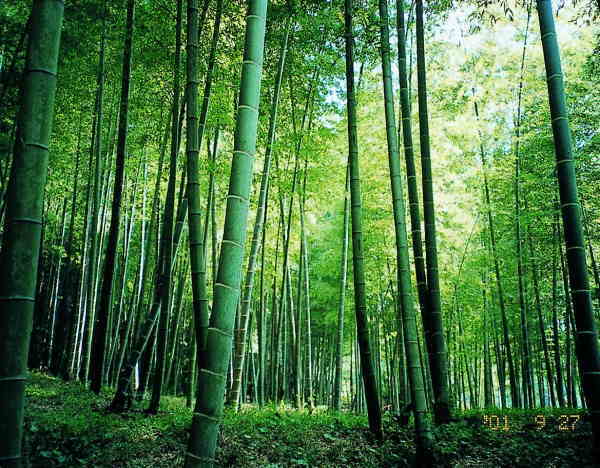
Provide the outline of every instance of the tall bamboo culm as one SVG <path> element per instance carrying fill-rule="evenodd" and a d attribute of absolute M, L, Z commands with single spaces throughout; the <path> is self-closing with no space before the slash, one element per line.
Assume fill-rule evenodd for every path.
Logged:
<path fill-rule="evenodd" d="M 193 45 L 188 39 L 188 50 L 193 49 L 188 56 L 188 67 L 193 67 L 193 71 L 188 70 L 187 98 L 188 102 L 188 120 L 186 149 L 187 157 L 188 230 L 194 318 L 197 346 L 197 359 L 200 367 L 203 352 L 206 346 L 206 334 L 209 318 L 208 298 L 206 284 L 206 262 L 205 258 L 206 250 L 202 226 L 202 216 L 200 196 L 200 178 L 199 153 L 202 143 L 209 107 L 213 75 L 216 59 L 216 51 L 219 35 L 221 19 L 223 8 L 223 0 L 217 0 L 216 11 L 212 36 L 201 109 L 198 116 L 197 101 L 197 90 L 198 86 L 197 77 L 198 43 L 205 18 L 206 8 L 202 12 L 200 30 L 192 34 L 197 37 Z"/>
<path fill-rule="evenodd" d="M 121 212 L 121 201 L 123 189 L 128 128 L 128 116 L 133 38 L 135 6 L 135 0 L 127 0 L 127 17 L 122 66 L 121 89 L 118 129 L 118 141 L 115 162 L 115 175 L 113 195 L 111 206 L 111 216 L 103 275 L 98 307 L 93 324 L 93 333 L 90 370 L 91 374 L 91 382 L 90 387 L 96 394 L 100 392 L 104 379 L 107 332 L 111 303 L 116 259 L 119 237 L 119 228 Z"/>
<path fill-rule="evenodd" d="M 357 132 L 356 99 L 355 92 L 354 63 L 353 0 L 345 0 L 344 18 L 345 22 L 345 48 L 348 134 L 351 202 L 352 242 L 355 307 L 357 336 L 360 352 L 360 360 L 370 431 L 379 439 L 383 438 L 379 394 L 375 375 L 368 328 L 363 251 L 362 226 L 362 205 L 361 198 Z"/>
<path fill-rule="evenodd" d="M 598 348 L 598 338 L 589 283 L 581 214 L 572 149 L 559 47 L 554 22 L 551 0 L 537 0 L 537 7 L 546 72 L 551 119 L 556 158 L 556 172 L 558 183 L 569 279 L 575 319 L 576 335 L 576 349 L 582 381 L 583 390 L 591 417 L 593 436 L 593 446 L 596 462 L 600 463 L 600 354 Z"/>
<path fill-rule="evenodd" d="M 250 0 L 247 15 L 245 43 L 237 114 L 233 156 L 226 210 L 223 237 L 216 281 L 214 287 L 213 311 L 210 320 L 206 338 L 206 349 L 204 353 L 198 378 L 198 394 L 185 461 L 186 468 L 213 466 L 219 426 L 223 410 L 223 402 L 229 362 L 231 356 L 232 336 L 241 280 L 241 273 L 245 242 L 252 174 L 256 144 L 267 8 L 268 0 Z"/>
<path fill-rule="evenodd" d="M 345 299 L 347 279 L 348 250 L 349 238 L 350 197 L 349 176 L 349 167 L 347 164 L 344 197 L 343 226 L 342 249 L 340 275 L 340 293 L 338 309 L 336 346 L 336 356 L 335 373 L 333 391 L 333 406 L 335 410 L 340 411 L 341 407 L 342 380 L 343 360 L 344 315 L 345 313 Z"/>
<path fill-rule="evenodd" d="M 405 325 L 405 347 L 407 351 L 407 362 L 409 369 L 409 376 L 415 423 L 415 438 L 417 450 L 417 458 L 419 466 L 429 465 L 431 461 L 432 435 L 427 416 L 427 406 L 420 369 L 421 365 L 414 338 L 417 334 L 408 248 L 405 207 L 398 144 L 398 136 L 395 119 L 393 89 L 391 69 L 389 30 L 389 17 L 387 0 L 379 0 L 382 69 L 386 126 L 386 131 L 395 231 L 397 270 L 397 276 L 399 300 L 396 306 L 398 328 Z"/>
<path fill-rule="evenodd" d="M 291 21 L 291 16 L 288 16 L 285 27 L 285 31 L 278 63 L 270 114 L 270 120 L 262 174 L 255 223 L 251 243 L 251 249 L 248 261 L 248 265 L 244 283 L 244 289 L 242 299 L 240 317 L 240 327 L 236 331 L 233 362 L 233 378 L 232 387 L 229 398 L 229 403 L 238 409 L 240 393 L 246 350 L 246 336 L 251 308 L 251 303 L 257 259 L 259 248 L 259 242 L 263 231 L 267 200 L 267 189 L 269 182 L 271 160 L 275 135 L 277 116 L 277 111 L 285 61 Z"/>
<path fill-rule="evenodd" d="M 48 147 L 52 130 L 58 56 L 64 6 L 61 0 L 35 0 L 32 7 L 31 22 L 19 113 L 17 117 L 17 135 L 15 140 L 13 164 L 6 194 L 6 218 L 0 253 L 0 270 L 2 278 L 0 285 L 0 390 L 0 465 L 7 468 L 19 468 L 25 465 L 21 445 L 23 432 L 24 396 L 29 345 L 35 300 L 42 222 L 44 188 L 46 181 L 48 162 Z"/>
<path fill-rule="evenodd" d="M 418 79 L 419 129 L 420 134 L 424 216 L 427 281 L 428 294 L 426 312 L 423 322 L 424 333 L 427 347 L 434 400 L 434 416 L 436 423 L 440 424 L 449 422 L 450 416 L 447 365 L 447 353 L 443 329 L 437 251 L 437 244 L 435 220 L 435 211 L 430 146 L 426 81 L 426 70 L 425 57 L 423 0 L 416 0 L 417 71 Z"/>

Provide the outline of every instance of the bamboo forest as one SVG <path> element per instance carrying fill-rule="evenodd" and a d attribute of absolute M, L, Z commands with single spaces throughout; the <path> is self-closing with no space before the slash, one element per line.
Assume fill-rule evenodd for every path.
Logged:
<path fill-rule="evenodd" d="M 0 9 L 0 467 L 600 467 L 600 0 L 3 0 Z"/>

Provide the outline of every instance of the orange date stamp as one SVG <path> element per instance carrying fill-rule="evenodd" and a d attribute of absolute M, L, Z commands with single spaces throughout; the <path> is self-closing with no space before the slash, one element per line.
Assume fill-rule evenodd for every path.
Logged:
<path fill-rule="evenodd" d="M 581 419 L 581 415 L 574 414 L 568 415 L 567 414 L 559 415 L 556 421 L 543 415 L 539 414 L 534 417 L 533 424 L 536 430 L 540 431 L 550 427 L 551 425 L 558 424 L 558 431 L 575 431 L 577 426 Z M 503 431 L 507 432 L 511 430 L 511 422 L 509 416 L 505 415 L 497 415 L 492 414 L 483 416 L 483 422 L 484 426 L 492 430 L 499 431 Z"/>

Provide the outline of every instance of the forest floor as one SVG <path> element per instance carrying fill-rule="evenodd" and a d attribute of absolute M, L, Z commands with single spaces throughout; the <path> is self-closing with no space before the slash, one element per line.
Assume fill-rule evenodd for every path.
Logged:
<path fill-rule="evenodd" d="M 141 409 L 124 415 L 109 414 L 104 411 L 111 396 L 108 390 L 97 397 L 78 383 L 65 383 L 58 379 L 33 372 L 27 388 L 26 430 L 25 447 L 32 467 L 182 467 L 191 415 L 182 398 L 163 397 L 162 410 L 157 416 L 146 416 Z M 368 431 L 366 417 L 343 413 L 297 411 L 274 407 L 262 409 L 247 407 L 237 414 L 226 410 L 217 456 L 221 466 L 252 467 L 288 467 L 301 466 L 324 467 L 352 466 L 361 467 L 409 467 L 414 448 L 411 429 L 401 427 L 385 414 L 385 441 L 373 441 Z M 576 411 L 558 413 L 545 410 L 530 411 L 490 412 L 487 419 L 491 428 L 483 424 L 484 412 L 461 413 L 462 420 L 435 430 L 435 456 L 439 467 L 594 467 L 589 456 L 590 424 L 575 417 Z M 540 425 L 535 424 L 537 414 Z"/>

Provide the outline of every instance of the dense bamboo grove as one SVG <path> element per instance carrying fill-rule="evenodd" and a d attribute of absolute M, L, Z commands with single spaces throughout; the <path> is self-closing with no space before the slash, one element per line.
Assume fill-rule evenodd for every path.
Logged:
<path fill-rule="evenodd" d="M 551 408 L 581 410 L 591 425 L 590 451 L 600 464 L 600 360 L 597 329 L 600 318 L 600 273 L 596 258 L 600 243 L 600 4 L 580 2 L 563 4 L 560 16 L 550 0 L 518 3 L 379 0 L 250 0 L 241 3 L 222 0 L 92 0 L 77 3 L 58 0 L 18 1 L 0 6 L 0 208 L 0 467 L 28 466 L 22 447 L 27 370 L 39 370 L 113 397 L 108 411 L 120 414 L 142 408 L 151 417 L 160 413 L 164 395 L 183 397 L 193 411 L 184 466 L 214 466 L 223 412 L 269 407 L 366 414 L 373 438 L 383 442 L 388 422 L 413 427 L 417 466 L 434 466 L 435 428 L 460 419 L 465 411 Z"/>

